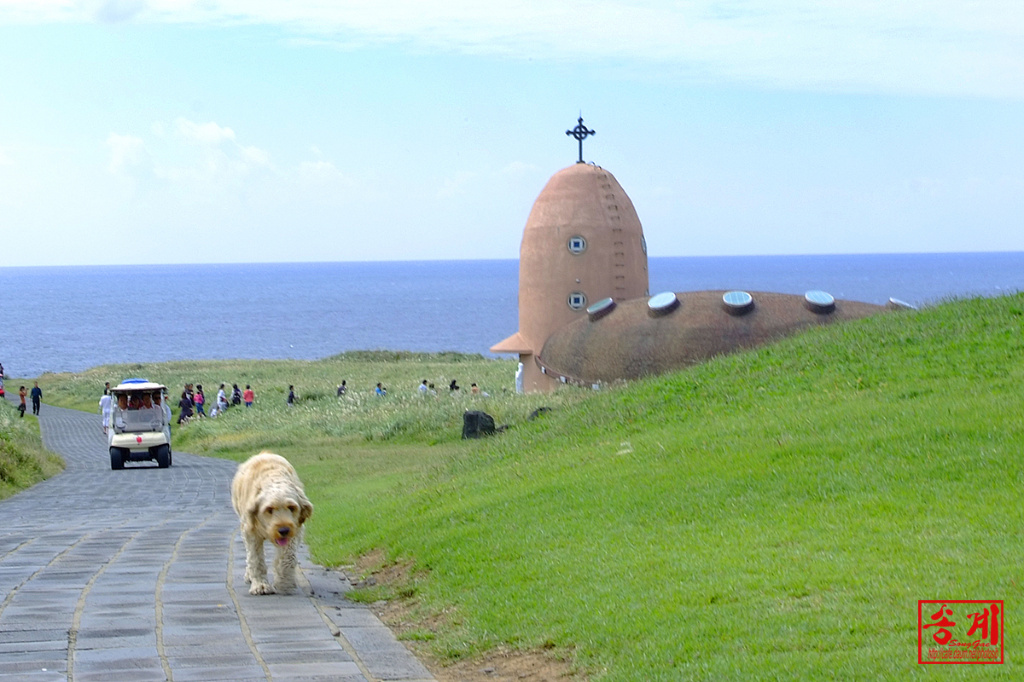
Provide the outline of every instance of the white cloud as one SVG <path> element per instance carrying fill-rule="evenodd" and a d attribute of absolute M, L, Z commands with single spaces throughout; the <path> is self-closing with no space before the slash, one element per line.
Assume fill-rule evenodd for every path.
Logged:
<path fill-rule="evenodd" d="M 466 194 L 470 185 L 477 179 L 477 174 L 472 172 L 464 171 L 458 171 L 453 176 L 442 179 L 442 185 L 437 191 L 437 198 L 449 198 Z"/>
<path fill-rule="evenodd" d="M 179 116 L 170 127 L 174 135 L 169 138 L 164 134 L 168 127 L 160 121 L 151 126 L 154 137 L 163 141 L 163 156 L 158 156 L 155 171 L 158 177 L 178 183 L 196 182 L 215 186 L 220 183 L 233 184 L 238 182 L 241 177 L 257 169 L 272 169 L 273 165 L 268 151 L 256 146 L 240 144 L 232 128 L 213 122 L 197 122 Z"/>
<path fill-rule="evenodd" d="M 243 202 L 292 202 L 298 197 L 307 202 L 336 204 L 364 194 L 352 177 L 344 173 L 315 146 L 307 147 L 305 158 L 290 165 L 277 167 L 272 161 L 269 152 L 259 146 L 240 143 L 233 129 L 214 122 L 197 122 L 180 116 L 172 122 L 154 122 L 143 135 L 110 133 L 106 141 L 109 152 L 108 168 L 112 174 L 142 179 L 145 174 L 157 183 L 137 185 L 137 191 L 173 198 L 179 206 L 233 206 Z"/>
<path fill-rule="evenodd" d="M 110 154 L 108 169 L 111 173 L 118 174 L 127 172 L 140 164 L 146 155 L 145 143 L 141 138 L 131 135 L 121 135 L 111 132 L 106 141 Z"/>
<path fill-rule="evenodd" d="M 300 163 L 298 167 L 298 176 L 309 179 L 328 179 L 340 177 L 341 173 L 334 164 L 328 161 L 320 160 L 316 161 L 309 161 Z"/>
<path fill-rule="evenodd" d="M 270 157 L 267 151 L 254 146 L 239 146 L 240 157 L 245 163 L 256 166 L 271 166 Z"/>
<path fill-rule="evenodd" d="M 179 135 L 187 140 L 196 141 L 205 145 L 215 146 L 224 141 L 235 141 L 235 133 L 231 128 L 223 127 L 214 122 L 202 123 L 196 123 L 184 118 L 178 118 L 175 122 L 175 128 Z"/>
<path fill-rule="evenodd" d="M 233 26 L 246 23 L 284 27 L 296 44 L 334 44 L 399 43 L 427 49 L 520 58 L 626 64 L 675 79 L 752 83 L 761 87 L 1024 97 L 1024 3 L 1016 0 L 778 0 L 767 4 L 738 0 L 579 0 L 554 3 L 549 0 L 507 0 L 498 4 L 466 0 L 426 3 L 416 0 L 219 0 L 149 0 L 110 0 L 102 3 L 67 0 L 0 0 L 0 23 L 27 21 L 93 21 L 100 11 L 120 20 Z"/>
<path fill-rule="evenodd" d="M 505 166 L 502 170 L 502 174 L 511 177 L 517 177 L 532 176 L 542 172 L 540 168 L 536 165 L 531 163 L 520 161 L 513 161 Z"/>

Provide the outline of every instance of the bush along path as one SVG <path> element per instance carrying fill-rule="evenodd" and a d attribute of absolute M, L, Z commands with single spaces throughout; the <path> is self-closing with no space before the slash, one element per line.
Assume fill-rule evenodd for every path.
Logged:
<path fill-rule="evenodd" d="M 368 609 L 345 599 L 350 586 L 341 574 L 314 566 L 302 550 L 299 589 L 291 595 L 250 596 L 243 579 L 245 553 L 228 493 L 235 463 L 176 452 L 170 469 L 139 465 L 112 472 L 98 416 L 44 405 L 39 420 L 45 446 L 66 459 L 66 471 L 0 503 L 0 669 L 0 681 L 177 680 L 330 680 L 334 681 L 431 680 L 430 674 Z"/>

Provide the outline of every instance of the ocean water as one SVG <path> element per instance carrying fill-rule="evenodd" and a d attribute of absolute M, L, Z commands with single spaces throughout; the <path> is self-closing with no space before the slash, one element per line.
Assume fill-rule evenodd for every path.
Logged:
<path fill-rule="evenodd" d="M 489 355 L 488 348 L 518 329 L 518 260 L 512 260 L 355 263 L 262 264 L 0 268 L 0 360 L 9 376 L 34 377 L 48 371 L 80 371 L 100 364 L 198 359 L 316 359 L 351 350 L 456 351 Z M 650 292 L 712 289 L 737 289 L 801 294 L 810 289 L 823 289 L 837 298 L 884 303 L 892 297 L 921 307 L 950 297 L 1002 295 L 1024 290 L 1024 252 L 1004 253 L 650 258 Z"/>

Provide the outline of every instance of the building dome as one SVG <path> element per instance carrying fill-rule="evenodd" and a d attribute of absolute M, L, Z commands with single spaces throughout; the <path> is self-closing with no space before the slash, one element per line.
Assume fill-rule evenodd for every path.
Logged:
<path fill-rule="evenodd" d="M 519 353 L 524 364 L 524 382 L 526 391 L 549 390 L 554 384 L 541 373 L 534 359 L 554 331 L 577 319 L 586 317 L 586 307 L 606 297 L 622 300 L 646 296 L 648 289 L 647 252 L 641 224 L 631 200 L 611 173 L 596 165 L 577 163 L 553 175 L 536 200 L 527 221 L 521 245 L 519 268 L 519 331 L 490 349 L 496 353 Z"/>
<path fill-rule="evenodd" d="M 884 306 L 852 301 L 837 300 L 825 292 L 810 291 L 803 295 L 757 292 L 698 291 L 681 293 L 669 292 L 627 301 L 600 301 L 591 306 L 587 314 L 553 332 L 538 355 L 537 363 L 549 380 L 581 384 L 629 380 L 676 370 L 705 361 L 715 356 L 763 345 L 808 327 L 869 316 L 887 310 Z"/>

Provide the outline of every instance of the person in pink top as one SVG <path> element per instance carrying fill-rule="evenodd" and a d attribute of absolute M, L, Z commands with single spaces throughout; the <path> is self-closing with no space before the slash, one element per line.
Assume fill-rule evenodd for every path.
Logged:
<path fill-rule="evenodd" d="M 243 400 L 246 407 L 251 407 L 254 401 L 254 393 L 249 384 L 247 384 L 243 393 Z"/>
<path fill-rule="evenodd" d="M 195 405 L 196 417 L 207 417 L 204 407 L 205 403 L 205 397 L 201 383 L 196 385 L 196 390 L 193 397 L 193 401 Z"/>

